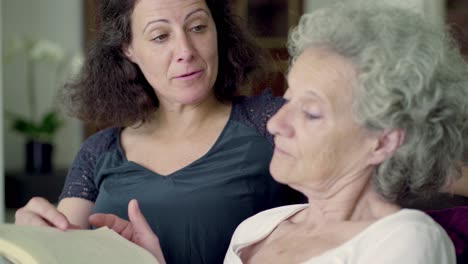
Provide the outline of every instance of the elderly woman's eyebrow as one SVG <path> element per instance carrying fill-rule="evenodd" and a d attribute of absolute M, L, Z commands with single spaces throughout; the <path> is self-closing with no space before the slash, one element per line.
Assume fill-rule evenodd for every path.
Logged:
<path fill-rule="evenodd" d="M 317 98 L 321 100 L 323 100 L 323 97 L 321 95 L 310 89 L 307 89 L 306 92 L 306 94 Z"/>

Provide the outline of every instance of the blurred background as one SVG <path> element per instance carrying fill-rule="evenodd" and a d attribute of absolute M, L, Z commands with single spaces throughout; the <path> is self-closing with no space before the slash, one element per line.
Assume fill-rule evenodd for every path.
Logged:
<path fill-rule="evenodd" d="M 0 0 L 0 17 L 2 62 L 0 66 L 0 128 L 0 202 L 0 221 L 12 221 L 14 209 L 22 206 L 30 198 L 37 195 L 44 196 L 54 203 L 60 192 L 67 170 L 84 139 L 97 130 L 97 128 L 68 117 L 57 110 L 54 99 L 57 89 L 79 69 L 87 46 L 93 38 L 95 30 L 99 28 L 99 19 L 94 16 L 97 0 Z M 231 0 L 234 9 L 252 25 L 260 44 L 271 51 L 278 64 L 278 74 L 269 85 L 280 95 L 285 88 L 282 73 L 286 68 L 287 55 L 285 47 L 288 28 L 296 23 L 301 14 L 335 2 L 348 0 Z M 457 24 L 453 32 L 461 44 L 463 51 L 468 51 L 468 0 L 393 0 L 386 1 L 409 8 L 428 16 L 435 26 L 442 26 L 446 23 Z M 264 89 L 261 84 L 254 89 Z"/>

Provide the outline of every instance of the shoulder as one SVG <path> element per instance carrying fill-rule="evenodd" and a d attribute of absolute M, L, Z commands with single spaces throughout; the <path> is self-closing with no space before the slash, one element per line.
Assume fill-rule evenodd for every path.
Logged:
<path fill-rule="evenodd" d="M 107 128 L 96 133 L 87 138 L 82 144 L 73 164 L 73 166 L 83 167 L 86 163 L 93 167 L 97 161 L 103 154 L 113 150 L 117 149 L 118 143 L 118 138 L 120 134 L 120 128 Z M 89 167 L 88 165 L 85 166 Z"/>
<path fill-rule="evenodd" d="M 255 96 L 240 96 L 233 99 L 233 107 L 231 119 L 254 129 L 261 135 L 267 138 L 272 144 L 272 138 L 265 128 L 268 121 L 281 107 L 284 104 L 285 100 L 281 97 L 274 96 L 270 90 L 265 90 L 262 94 Z"/>
<path fill-rule="evenodd" d="M 260 95 L 250 96 L 240 96 L 235 98 L 233 102 L 235 109 L 237 113 L 235 114 L 245 114 L 251 116 L 259 115 L 264 114 L 273 114 L 277 112 L 279 108 L 283 105 L 285 101 L 282 97 L 278 96 L 274 96 L 271 90 L 269 89 L 263 91 Z"/>
<path fill-rule="evenodd" d="M 83 143 L 80 150 L 92 153 L 101 153 L 113 148 L 117 146 L 119 134 L 120 134 L 120 128 L 107 128 L 96 133 L 87 138 Z"/>
<path fill-rule="evenodd" d="M 445 234 L 445 230 L 428 215 L 422 211 L 411 209 L 403 209 L 398 212 L 383 219 L 382 224 L 382 228 L 395 230 L 395 232 L 401 232 L 401 230 L 409 230 L 411 229 L 417 232 L 419 230 L 429 231 L 431 232 Z M 395 225 L 396 222 L 399 225 Z"/>
<path fill-rule="evenodd" d="M 282 222 L 290 216 L 299 211 L 307 207 L 307 204 L 297 204 L 293 205 L 288 205 L 274 208 L 260 212 L 253 216 L 248 218 L 241 223 L 236 229 L 232 238 L 231 244 L 235 245 L 240 244 L 248 243 L 257 239 L 272 231 Z"/>
<path fill-rule="evenodd" d="M 239 96 L 234 99 L 234 104 L 241 109 L 246 110 L 251 113 L 257 112 L 275 112 L 284 104 L 285 100 L 281 97 L 272 95 L 272 90 L 268 89 L 264 91 L 259 95 L 251 96 Z"/>
<path fill-rule="evenodd" d="M 453 245 L 450 239 L 442 227 L 435 222 L 431 217 L 422 212 L 417 210 L 403 209 L 401 211 L 386 217 L 370 227 L 366 235 L 365 244 L 367 249 L 362 257 L 366 259 L 382 263 L 454 263 L 455 253 Z M 380 262 L 380 258 L 385 258 L 387 262 Z M 396 262 L 389 262 L 391 260 Z"/>
<path fill-rule="evenodd" d="M 450 242 L 450 240 L 444 229 L 428 215 L 421 211 L 410 209 L 404 209 L 399 212 L 382 219 L 380 224 L 376 225 L 376 230 L 380 231 L 381 238 L 393 239 L 394 238 L 400 240 L 400 237 L 405 237 L 410 240 L 417 241 L 421 243 L 432 241 L 445 241 Z"/>

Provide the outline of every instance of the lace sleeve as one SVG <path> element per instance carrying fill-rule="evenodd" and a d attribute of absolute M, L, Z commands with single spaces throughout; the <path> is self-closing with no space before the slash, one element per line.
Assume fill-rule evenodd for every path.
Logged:
<path fill-rule="evenodd" d="M 247 125 L 256 129 L 258 133 L 265 137 L 273 145 L 273 139 L 272 135 L 268 132 L 266 126 L 268 121 L 281 107 L 286 101 L 281 97 L 273 96 L 272 92 L 269 88 L 261 94 L 257 96 L 247 97 L 242 97 L 235 101 L 235 105 L 234 118 L 235 119 Z"/>
<path fill-rule="evenodd" d="M 109 128 L 111 129 L 106 129 L 95 134 L 90 137 L 83 143 L 68 172 L 62 192 L 58 200 L 69 197 L 73 197 L 82 198 L 94 202 L 96 199 L 98 192 L 94 179 L 94 170 L 97 161 L 102 154 L 116 146 L 116 138 L 119 134 L 119 130 L 115 128 Z"/>

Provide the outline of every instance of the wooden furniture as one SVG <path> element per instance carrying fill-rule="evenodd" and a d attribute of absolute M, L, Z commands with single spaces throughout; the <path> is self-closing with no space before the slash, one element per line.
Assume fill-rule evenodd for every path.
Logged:
<path fill-rule="evenodd" d="M 303 11 L 303 0 L 231 0 L 234 12 L 243 17 L 247 24 L 251 29 L 262 46 L 269 49 L 285 48 L 289 30 L 292 27 L 296 25 Z"/>
<path fill-rule="evenodd" d="M 282 95 L 287 87 L 285 77 L 288 67 L 287 39 L 290 28 L 297 24 L 303 12 L 303 0 L 230 0 L 234 12 L 245 20 L 246 27 L 252 30 L 256 39 L 261 46 L 269 51 L 273 58 L 276 64 L 277 72 L 272 74 L 271 81 L 268 85 L 273 91 L 274 95 Z M 259 93 L 264 89 L 265 84 L 258 84 L 254 89 L 253 93 Z"/>

